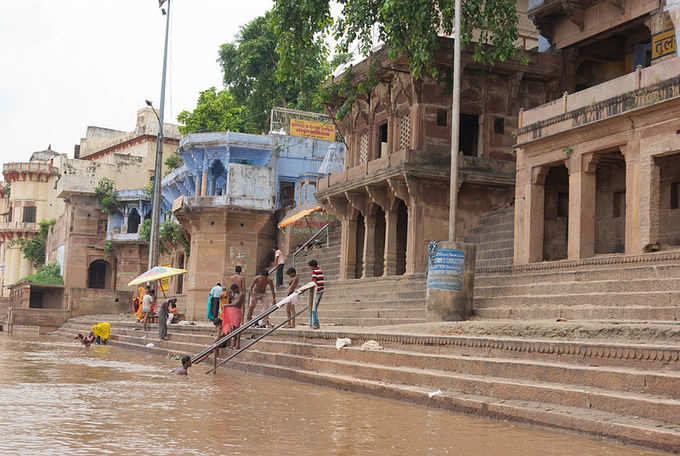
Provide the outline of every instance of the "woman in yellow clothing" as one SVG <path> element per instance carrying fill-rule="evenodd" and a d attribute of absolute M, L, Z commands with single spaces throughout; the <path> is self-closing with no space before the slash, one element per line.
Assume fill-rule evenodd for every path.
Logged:
<path fill-rule="evenodd" d="M 102 322 L 104 323 L 99 323 L 91 327 L 91 331 L 93 332 L 96 337 L 96 344 L 106 344 L 110 336 L 110 323 Z"/>

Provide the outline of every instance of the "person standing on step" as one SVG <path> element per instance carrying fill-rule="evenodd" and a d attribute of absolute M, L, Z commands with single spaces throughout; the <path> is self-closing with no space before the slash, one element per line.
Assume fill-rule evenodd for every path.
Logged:
<path fill-rule="evenodd" d="M 325 285 L 325 280 L 323 270 L 319 266 L 317 260 L 312 260 L 307 263 L 312 272 L 312 279 L 316 284 L 316 296 L 314 305 L 311 311 L 311 325 L 312 329 L 319 329 L 320 327 L 318 316 L 318 308 L 324 293 Z"/>
<path fill-rule="evenodd" d="M 267 269 L 266 268 L 261 271 L 260 275 L 255 277 L 250 287 L 250 302 L 246 319 L 246 321 L 250 321 L 257 305 L 259 303 L 263 301 L 266 295 L 266 291 L 267 287 L 271 288 L 272 294 L 272 306 L 276 303 L 275 287 L 271 279 L 269 278 Z M 263 326 L 267 327 L 269 324 L 269 319 L 266 317 Z"/>
<path fill-rule="evenodd" d="M 296 274 L 296 268 L 290 267 L 286 272 L 289 278 L 289 283 L 287 293 L 288 296 L 292 295 L 298 287 L 298 278 Z M 292 300 L 286 304 L 287 317 L 292 320 L 287 324 L 287 328 L 295 328 L 295 302 Z"/>
<path fill-rule="evenodd" d="M 219 310 L 220 295 L 222 294 L 222 290 L 221 283 L 218 282 L 210 291 L 209 296 L 209 305 L 207 317 L 208 320 L 212 321 L 219 316 Z"/>
<path fill-rule="evenodd" d="M 158 326 L 159 338 L 162 340 L 167 340 L 167 329 L 169 310 L 169 300 L 163 300 L 160 305 L 158 309 Z"/>
<path fill-rule="evenodd" d="M 246 283 L 245 278 L 242 274 L 242 266 L 235 266 L 235 274 L 230 276 L 230 280 L 231 284 L 237 285 L 243 294 L 245 293 L 246 287 Z"/>
<path fill-rule="evenodd" d="M 150 316 L 153 302 L 155 298 L 154 295 L 154 291 L 149 287 L 147 287 L 146 292 L 142 300 L 143 331 L 147 331 L 147 326 Z"/>
<path fill-rule="evenodd" d="M 283 271 L 285 260 L 283 254 L 280 249 L 276 248 L 274 251 L 275 280 L 276 287 L 283 285 Z"/>

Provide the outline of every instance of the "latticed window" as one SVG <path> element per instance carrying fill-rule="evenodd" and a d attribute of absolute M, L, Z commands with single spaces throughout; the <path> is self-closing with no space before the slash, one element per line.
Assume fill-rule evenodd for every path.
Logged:
<path fill-rule="evenodd" d="M 360 161 L 359 159 L 360 164 L 365 164 L 368 160 L 369 138 L 367 131 L 366 133 L 361 134 L 360 138 L 359 155 Z"/>
<path fill-rule="evenodd" d="M 410 119 L 408 114 L 402 115 L 399 120 L 399 150 L 408 150 L 410 143 Z"/>

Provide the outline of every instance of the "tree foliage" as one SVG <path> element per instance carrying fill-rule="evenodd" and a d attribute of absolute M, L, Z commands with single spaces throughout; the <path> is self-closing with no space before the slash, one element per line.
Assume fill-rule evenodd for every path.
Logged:
<path fill-rule="evenodd" d="M 25 238 L 20 238 L 12 241 L 9 246 L 13 247 L 18 246 L 20 249 L 25 259 L 31 263 L 33 267 L 38 268 L 44 265 L 46 253 L 46 242 L 50 228 L 56 224 L 56 220 L 52 219 L 53 220 L 39 222 L 39 232 L 34 237 L 29 239 Z"/>
<path fill-rule="evenodd" d="M 103 208 L 103 211 L 108 214 L 113 213 L 119 206 L 114 194 L 115 193 L 114 182 L 108 178 L 101 178 L 98 182 L 95 192 L 96 199 Z"/>
<path fill-rule="evenodd" d="M 186 256 L 189 256 L 190 245 L 181 226 L 175 220 L 167 220 L 162 222 L 159 229 L 159 236 L 161 242 L 175 246 L 180 243 L 184 247 Z"/>
<path fill-rule="evenodd" d="M 289 66 L 284 71 L 281 67 L 277 46 L 279 39 L 278 32 L 272 21 L 271 13 L 267 13 L 242 26 L 234 40 L 220 46 L 218 60 L 223 72 L 225 90 L 219 91 L 213 88 L 200 93 L 196 108 L 193 112 L 183 111 L 177 119 L 187 126 L 179 128 L 183 134 L 199 131 L 223 131 L 227 130 L 251 133 L 260 133 L 267 131 L 270 112 L 273 107 L 280 106 L 310 111 L 323 112 L 323 106 L 320 96 L 321 86 L 331 73 L 331 67 L 327 59 L 329 52 L 323 40 L 316 40 L 304 56 L 295 55 L 296 68 Z"/>
<path fill-rule="evenodd" d="M 184 163 L 180 155 L 176 152 L 174 152 L 166 158 L 165 162 L 164 162 L 167 168 L 171 171 L 181 167 Z"/>
<path fill-rule="evenodd" d="M 52 264 L 45 265 L 39 268 L 35 273 L 21 279 L 19 282 L 26 281 L 37 284 L 52 285 L 63 285 L 63 278 L 60 272 L 60 266 L 56 263 L 50 263 Z"/>
<path fill-rule="evenodd" d="M 140 240 L 147 242 L 151 241 L 150 240 L 151 226 L 151 220 L 150 218 L 146 218 L 140 227 L 138 231 Z"/>
<path fill-rule="evenodd" d="M 311 52 L 322 37 L 332 33 L 338 44 L 336 50 L 339 56 L 358 51 L 366 57 L 372 53 L 376 44 L 383 43 L 391 60 L 403 55 L 407 57 L 412 75 L 417 79 L 428 73 L 435 77 L 439 76 L 434 57 L 441 43 L 440 34 L 452 35 L 453 31 L 454 0 L 337 0 L 342 9 L 340 17 L 334 20 L 330 8 L 330 0 L 275 0 L 271 17 L 279 36 L 277 51 L 281 58 L 279 69 L 282 78 L 300 71 L 305 62 L 304 56 Z M 508 59 L 516 54 L 517 29 L 518 19 L 515 0 L 462 0 L 462 29 L 460 34 L 462 46 L 474 45 L 474 61 L 490 64 Z M 334 96 L 350 104 L 360 88 L 348 86 L 347 80 L 335 84 L 325 95 L 326 102 Z M 335 116 L 342 118 L 347 109 L 341 108 Z"/>
<path fill-rule="evenodd" d="M 211 88 L 201 92 L 198 99 L 196 108 L 192 111 L 182 111 L 178 116 L 178 121 L 185 125 L 179 127 L 180 132 L 184 135 L 191 133 L 206 131 L 244 131 L 244 118 L 245 108 L 236 102 L 232 94 L 227 90 L 222 90 L 218 92 L 216 88 L 212 87 Z"/>

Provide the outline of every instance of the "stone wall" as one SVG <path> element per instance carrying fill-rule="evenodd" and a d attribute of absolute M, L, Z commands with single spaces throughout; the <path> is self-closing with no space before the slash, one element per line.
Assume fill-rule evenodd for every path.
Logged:
<path fill-rule="evenodd" d="M 96 314 L 110 314 L 128 312 L 132 312 L 132 292 L 126 292 L 110 290 L 79 288 L 68 288 L 65 294 L 65 298 L 72 317 L 81 315 Z"/>

